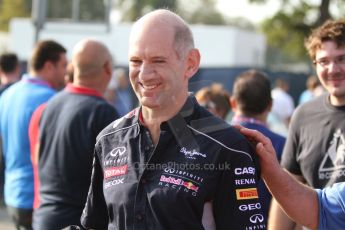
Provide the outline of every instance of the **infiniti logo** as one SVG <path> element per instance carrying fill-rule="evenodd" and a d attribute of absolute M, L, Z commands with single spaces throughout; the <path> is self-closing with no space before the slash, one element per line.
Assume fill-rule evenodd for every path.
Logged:
<path fill-rule="evenodd" d="M 264 221 L 264 217 L 260 214 L 255 214 L 250 217 L 250 222 L 255 224 L 260 223 L 262 223 Z"/>
<path fill-rule="evenodd" d="M 173 168 L 166 167 L 168 168 L 164 168 L 164 171 L 167 173 L 174 173 L 175 171 L 175 169 Z"/>
<path fill-rule="evenodd" d="M 110 155 L 113 157 L 121 156 L 125 153 L 126 149 L 126 147 L 118 147 L 114 149 L 110 152 Z"/>

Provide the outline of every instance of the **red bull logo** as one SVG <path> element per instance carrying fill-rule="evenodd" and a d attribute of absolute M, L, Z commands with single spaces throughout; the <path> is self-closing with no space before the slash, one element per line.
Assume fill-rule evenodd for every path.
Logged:
<path fill-rule="evenodd" d="M 187 181 L 183 181 L 182 179 L 173 177 L 171 176 L 167 177 L 163 175 L 161 175 L 160 180 L 160 182 L 163 182 L 176 185 L 181 185 L 190 190 L 192 190 L 196 192 L 198 191 L 199 187 L 195 185 L 191 182 Z"/>
<path fill-rule="evenodd" d="M 187 188 L 187 189 L 192 190 L 196 192 L 198 191 L 199 187 L 195 185 L 191 182 L 186 182 L 184 180 L 182 185 Z"/>

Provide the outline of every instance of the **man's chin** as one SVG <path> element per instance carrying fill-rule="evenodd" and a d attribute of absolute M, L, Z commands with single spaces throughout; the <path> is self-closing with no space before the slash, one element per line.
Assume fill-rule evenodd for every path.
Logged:
<path fill-rule="evenodd" d="M 141 101 L 141 105 L 150 109 L 156 109 L 162 106 L 155 100 L 142 99 Z"/>

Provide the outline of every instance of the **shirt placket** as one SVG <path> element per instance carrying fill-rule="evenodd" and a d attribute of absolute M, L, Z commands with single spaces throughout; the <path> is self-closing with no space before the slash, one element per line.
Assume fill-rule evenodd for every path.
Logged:
<path fill-rule="evenodd" d="M 145 187 L 147 182 L 146 176 L 145 169 L 144 165 L 147 164 L 154 151 L 155 147 L 150 136 L 149 132 L 145 127 L 142 133 L 142 145 L 140 155 L 140 160 L 141 166 L 139 170 L 140 170 L 140 175 L 136 192 L 135 200 L 134 213 L 134 229 L 145 229 L 147 228 L 147 224 L 145 212 L 146 204 L 147 201 L 146 196 L 146 191 Z"/>

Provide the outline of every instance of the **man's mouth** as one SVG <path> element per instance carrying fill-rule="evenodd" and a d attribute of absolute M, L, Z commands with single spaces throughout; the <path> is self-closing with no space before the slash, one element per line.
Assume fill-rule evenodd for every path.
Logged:
<path fill-rule="evenodd" d="M 158 87 L 159 85 L 160 84 L 155 84 L 145 85 L 141 83 L 138 83 L 146 90 L 152 90 Z"/>

